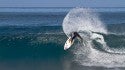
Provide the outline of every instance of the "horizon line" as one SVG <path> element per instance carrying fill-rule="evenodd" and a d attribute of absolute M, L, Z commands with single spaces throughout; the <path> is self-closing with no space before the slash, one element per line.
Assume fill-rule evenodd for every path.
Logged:
<path fill-rule="evenodd" d="M 1 8 L 78 8 L 76 7 L 0 7 Z M 81 8 L 125 8 L 125 7 L 78 7 Z"/>

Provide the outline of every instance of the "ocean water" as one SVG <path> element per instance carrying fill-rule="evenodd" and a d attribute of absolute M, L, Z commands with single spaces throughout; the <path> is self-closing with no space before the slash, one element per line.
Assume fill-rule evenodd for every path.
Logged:
<path fill-rule="evenodd" d="M 0 8 L 0 70 L 124 70 L 125 68 L 125 8 Z M 64 46 L 66 39 L 67 41 L 67 36 L 69 36 L 70 32 L 74 32 L 72 31 L 77 31 L 81 33 L 79 33 L 83 38 L 86 42 L 85 46 L 77 40 L 75 40 L 75 42 L 72 47 L 67 50 L 63 50 Z M 91 33 L 92 30 L 95 33 Z M 86 34 L 87 31 L 87 36 Z M 99 38 L 98 40 L 96 39 Z"/>

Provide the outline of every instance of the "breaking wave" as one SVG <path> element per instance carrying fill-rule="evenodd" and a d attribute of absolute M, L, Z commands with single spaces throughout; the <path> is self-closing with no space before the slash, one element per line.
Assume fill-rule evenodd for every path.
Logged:
<path fill-rule="evenodd" d="M 115 49 L 110 47 L 109 46 L 105 40 L 105 37 L 108 36 L 109 36 L 110 32 L 109 34 L 105 26 L 101 20 L 99 18 L 97 13 L 93 12 L 93 10 L 84 8 L 75 8 L 73 9 L 68 13 L 64 19 L 63 23 L 62 27 L 63 25 L 63 30 L 65 34 L 69 37 L 72 32 L 78 32 L 84 40 L 83 43 L 78 43 L 73 45 L 75 48 L 73 50 L 74 55 L 75 59 L 73 59 L 82 65 L 85 66 L 96 66 L 113 67 L 125 67 L 125 54 L 124 50 L 115 48 L 117 49 Z M 79 47 L 80 46 L 82 47 Z"/>

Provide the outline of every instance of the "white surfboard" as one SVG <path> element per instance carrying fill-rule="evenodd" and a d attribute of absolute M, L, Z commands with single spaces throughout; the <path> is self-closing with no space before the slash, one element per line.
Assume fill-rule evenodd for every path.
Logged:
<path fill-rule="evenodd" d="M 74 43 L 74 39 L 72 42 L 71 39 L 72 38 L 68 38 L 66 42 L 65 41 L 64 50 L 65 50 L 69 49 L 72 45 Z"/>

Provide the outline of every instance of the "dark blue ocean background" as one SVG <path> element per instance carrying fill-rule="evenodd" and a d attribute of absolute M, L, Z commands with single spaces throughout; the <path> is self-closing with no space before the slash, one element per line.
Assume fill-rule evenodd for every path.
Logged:
<path fill-rule="evenodd" d="M 72 52 L 73 48 L 70 49 L 66 51 L 63 50 L 63 46 L 67 38 L 67 37 L 63 32 L 62 26 L 63 20 L 67 14 L 72 8 L 24 8 L 9 8 L 1 7 L 0 10 L 0 70 L 115 70 L 113 69 L 124 70 L 125 68 L 125 67 L 113 68 L 109 68 L 101 66 L 98 67 L 94 66 L 93 67 L 89 66 L 83 66 L 78 64 L 74 61 L 73 60 L 74 55 Z M 107 36 L 104 36 L 108 45 L 113 48 L 125 48 L 125 8 L 92 8 L 94 11 L 98 13 L 100 19 L 106 26 L 111 35 Z"/>

